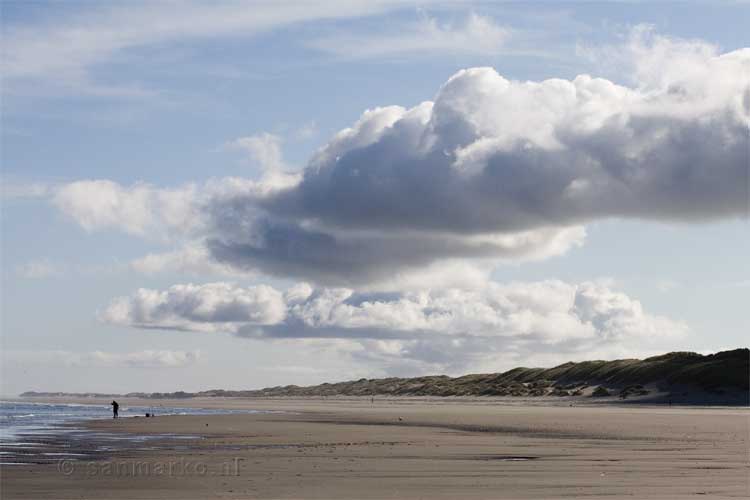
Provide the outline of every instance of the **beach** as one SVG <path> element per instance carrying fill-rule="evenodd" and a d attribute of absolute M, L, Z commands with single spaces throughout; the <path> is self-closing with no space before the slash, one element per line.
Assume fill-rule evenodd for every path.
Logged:
<path fill-rule="evenodd" d="M 2 498 L 109 498 L 134 499 L 251 498 L 620 498 L 746 498 L 750 493 L 749 465 L 750 415 L 745 408 L 709 408 L 625 405 L 508 404 L 499 399 L 451 400 L 421 398 L 368 399 L 252 399 L 208 398 L 165 402 L 125 400 L 121 404 L 267 410 L 273 413 L 183 415 L 93 420 L 81 423 L 92 435 L 155 436 L 146 446 L 128 446 L 82 459 L 67 458 L 45 464 L 11 465 L 2 467 Z"/>

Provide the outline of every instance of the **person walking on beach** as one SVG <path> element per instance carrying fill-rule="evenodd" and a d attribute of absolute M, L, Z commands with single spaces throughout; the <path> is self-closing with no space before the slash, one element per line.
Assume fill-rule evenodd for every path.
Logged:
<path fill-rule="evenodd" d="M 119 405 L 114 399 L 111 404 L 112 405 L 113 413 L 113 418 L 118 418 L 118 413 Z"/>

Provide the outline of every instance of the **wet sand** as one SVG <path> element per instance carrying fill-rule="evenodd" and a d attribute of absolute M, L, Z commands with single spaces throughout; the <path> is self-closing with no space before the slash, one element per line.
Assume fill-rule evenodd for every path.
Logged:
<path fill-rule="evenodd" d="M 747 498 L 750 494 L 750 412 L 741 408 L 681 408 L 626 406 L 508 406 L 493 400 L 461 401 L 399 399 L 387 400 L 264 400 L 211 398 L 205 400 L 165 401 L 163 406 L 193 406 L 282 410 L 286 413 L 136 418 L 87 422 L 86 427 L 101 433 L 152 435 L 154 439 L 76 460 L 66 459 L 47 464 L 2 466 L 1 498 L 183 499 L 202 498 L 577 498 Z M 122 400 L 123 405 L 143 402 Z"/>

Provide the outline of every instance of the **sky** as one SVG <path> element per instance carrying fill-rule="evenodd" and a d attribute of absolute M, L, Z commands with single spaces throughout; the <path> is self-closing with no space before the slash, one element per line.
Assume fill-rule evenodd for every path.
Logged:
<path fill-rule="evenodd" d="M 29 391 L 107 392 L 242 389 L 390 376 L 492 372 L 519 366 L 551 366 L 572 360 L 645 357 L 672 351 L 712 352 L 747 346 L 747 299 L 750 288 L 748 209 L 750 138 L 750 4 L 743 2 L 263 2 L 48 2 L 2 1 L 1 178 L 2 349 L 0 395 Z"/>

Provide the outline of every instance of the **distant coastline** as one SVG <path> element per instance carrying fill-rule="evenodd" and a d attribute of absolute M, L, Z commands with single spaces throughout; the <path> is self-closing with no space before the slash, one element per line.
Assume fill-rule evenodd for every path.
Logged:
<path fill-rule="evenodd" d="M 80 398 L 119 397 L 166 399 L 186 399 L 200 397 L 251 397 L 406 396 L 491 396 L 584 398 L 653 403 L 749 405 L 750 351 L 747 347 L 708 355 L 689 352 L 674 352 L 644 359 L 627 359 L 608 361 L 569 362 L 552 368 L 516 368 L 502 373 L 478 374 L 450 377 L 444 375 L 403 378 L 363 379 L 303 387 L 292 385 L 252 390 L 226 390 L 218 389 L 196 392 L 148 393 L 136 392 L 123 394 L 44 392 L 27 391 L 20 397 L 76 397 Z"/>

